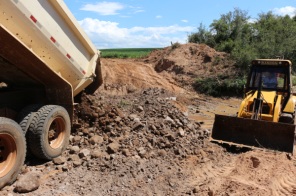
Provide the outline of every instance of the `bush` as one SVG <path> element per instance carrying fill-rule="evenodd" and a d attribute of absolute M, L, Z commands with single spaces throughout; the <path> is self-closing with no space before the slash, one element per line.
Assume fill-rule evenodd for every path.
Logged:
<path fill-rule="evenodd" d="M 236 96 L 240 97 L 243 93 L 243 87 L 246 82 L 246 78 L 224 78 L 226 77 L 221 75 L 221 76 L 214 77 L 202 79 L 197 79 L 193 85 L 194 88 L 197 92 L 206 94 L 217 97 L 224 96 Z"/>
<path fill-rule="evenodd" d="M 180 47 L 182 45 L 178 42 L 172 43 L 171 41 L 171 46 L 172 50 L 173 50 Z"/>

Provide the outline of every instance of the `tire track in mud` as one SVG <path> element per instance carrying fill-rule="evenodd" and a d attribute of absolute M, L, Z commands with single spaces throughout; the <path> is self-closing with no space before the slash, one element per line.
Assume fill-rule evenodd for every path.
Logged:
<path fill-rule="evenodd" d="M 225 177 L 229 175 L 236 167 L 235 162 L 235 160 L 233 159 L 228 158 L 228 159 L 223 161 L 224 163 L 216 165 L 216 164 L 212 162 L 206 163 L 205 167 L 201 168 L 200 175 L 200 177 L 213 178 Z"/>
<path fill-rule="evenodd" d="M 261 193 L 266 195 L 285 196 L 296 195 L 296 168 L 292 161 L 287 160 L 286 154 L 272 151 L 256 150 L 239 155 L 237 160 L 236 165 L 238 165 L 237 169 L 229 176 L 231 180 L 239 184 L 240 189 L 244 188 L 246 190 L 256 193 Z"/>
<path fill-rule="evenodd" d="M 225 175 L 216 176 L 215 179 L 217 182 L 215 186 L 216 190 L 216 194 L 221 195 L 219 194 L 229 193 L 227 194 L 235 193 L 239 195 L 243 195 L 248 192 L 256 190 L 256 193 L 267 191 L 267 190 L 256 181 L 252 175 L 254 171 L 253 169 L 258 166 L 254 164 L 254 160 L 258 160 L 254 157 L 250 157 L 243 153 L 244 154 L 231 154 L 231 156 L 227 159 L 231 160 L 231 165 L 228 165 L 227 170 L 227 172 L 223 174 Z"/>
<path fill-rule="evenodd" d="M 233 195 L 264 195 L 287 196 L 296 195 L 296 166 L 293 160 L 287 160 L 287 154 L 270 151 L 258 150 L 250 151 L 243 153 L 235 154 L 224 152 L 219 147 L 215 146 L 213 150 L 206 151 L 195 158 L 188 159 L 183 165 L 192 173 L 188 174 L 192 177 L 186 181 L 201 195 L 207 195 L 212 193 L 215 195 Z M 212 154 L 208 152 L 214 152 Z"/>
<path fill-rule="evenodd" d="M 233 159 L 228 159 L 228 161 L 226 161 L 221 165 L 219 165 L 213 168 L 207 167 L 203 170 L 207 173 L 206 179 L 207 185 L 205 186 L 209 187 L 206 189 L 213 191 L 213 193 L 217 194 L 219 191 L 219 190 L 223 190 L 224 191 L 223 185 L 225 184 L 229 184 L 227 182 L 230 174 L 236 169 L 235 160 Z"/>
<path fill-rule="evenodd" d="M 272 195 L 279 196 L 287 196 L 296 195 L 296 179 L 295 174 L 289 174 L 287 175 L 283 175 L 278 178 L 273 179 L 271 185 Z"/>
<path fill-rule="evenodd" d="M 223 184 L 227 181 L 228 177 L 236 168 L 236 159 L 228 155 L 227 153 L 223 155 L 220 148 L 215 148 L 208 151 L 206 150 L 201 152 L 197 157 L 188 159 L 184 165 L 187 170 L 191 171 L 190 176 L 192 177 L 185 182 L 196 188 L 198 193 L 202 195 L 209 195 L 209 190 L 213 190 L 215 192 L 220 189 Z M 219 156 L 219 158 L 216 157 Z"/>

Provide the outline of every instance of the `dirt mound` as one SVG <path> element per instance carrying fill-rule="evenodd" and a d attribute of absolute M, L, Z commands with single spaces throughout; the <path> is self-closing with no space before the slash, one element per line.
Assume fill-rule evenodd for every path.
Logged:
<path fill-rule="evenodd" d="M 125 94 L 133 92 L 140 89 L 155 87 L 163 88 L 172 92 L 179 93 L 185 93 L 184 89 L 188 90 L 192 90 L 192 85 L 197 78 L 205 78 L 210 76 L 223 75 L 227 77 L 231 77 L 236 74 L 236 69 L 233 62 L 230 58 L 229 54 L 223 52 L 219 52 L 203 44 L 197 44 L 190 43 L 186 44 L 182 44 L 175 48 L 172 46 L 159 50 L 154 50 L 145 58 L 137 60 L 133 59 L 127 59 L 123 60 L 119 59 L 102 59 L 102 65 L 104 85 L 98 90 L 111 94 Z"/>
<path fill-rule="evenodd" d="M 212 48 L 203 44 L 199 44 L 189 43 L 180 45 L 167 47 L 163 49 L 159 50 L 152 51 L 148 57 L 144 59 L 144 63 L 151 63 L 157 72 L 162 73 L 170 73 L 171 77 L 178 82 L 181 86 L 186 87 L 190 87 L 194 81 L 198 77 L 205 77 L 219 75 L 228 75 L 230 76 L 236 74 L 235 62 L 231 60 L 229 54 L 223 52 L 219 52 Z"/>
<path fill-rule="evenodd" d="M 147 88 L 157 87 L 161 88 L 177 93 L 183 93 L 184 91 L 174 80 L 173 78 L 168 75 L 164 77 L 160 75 L 156 72 L 151 64 L 147 64 L 137 60 L 131 59 L 127 59 L 123 60 L 119 59 L 101 59 L 102 64 L 103 80 L 104 82 L 102 86 L 98 91 L 103 92 L 110 94 L 118 94 L 116 95 L 132 93 L 138 90 L 141 90 Z"/>

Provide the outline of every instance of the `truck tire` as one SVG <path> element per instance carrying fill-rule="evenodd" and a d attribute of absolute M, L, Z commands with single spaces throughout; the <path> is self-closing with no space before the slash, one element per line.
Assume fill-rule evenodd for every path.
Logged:
<path fill-rule="evenodd" d="M 26 155 L 26 140 L 23 132 L 20 126 L 14 121 L 8 118 L 0 117 L 0 174 L 0 189 L 7 185 L 12 184 L 16 179 L 24 163 Z"/>
<path fill-rule="evenodd" d="M 21 127 L 24 132 L 25 133 L 26 133 L 33 118 L 32 114 L 35 112 L 36 112 L 43 106 L 40 104 L 32 104 L 27 106 L 20 111 L 17 118 L 17 121 Z"/>
<path fill-rule="evenodd" d="M 41 108 L 37 111 L 35 116 L 31 123 L 27 134 L 28 146 L 33 155 L 39 158 L 47 160 L 51 160 L 56 157 L 60 156 L 67 146 L 68 146 L 71 128 L 70 118 L 68 113 L 63 107 L 54 105 L 46 105 Z"/>

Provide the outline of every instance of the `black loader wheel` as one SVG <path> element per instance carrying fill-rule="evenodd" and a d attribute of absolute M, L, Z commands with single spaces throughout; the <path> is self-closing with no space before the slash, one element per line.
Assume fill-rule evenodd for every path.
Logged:
<path fill-rule="evenodd" d="M 50 160 L 61 155 L 68 145 L 69 141 L 70 134 L 71 128 L 70 118 L 68 113 L 63 107 L 54 105 L 46 105 L 39 109 L 31 123 L 27 133 L 28 145 L 31 151 L 36 157 L 47 160 Z"/>
<path fill-rule="evenodd" d="M 12 184 L 16 179 L 24 163 L 26 155 L 26 140 L 23 132 L 20 126 L 14 121 L 8 118 L 0 117 L 0 189 L 7 185 Z"/>
<path fill-rule="evenodd" d="M 291 124 L 294 124 L 294 119 L 292 114 L 282 113 L 279 118 L 279 122 Z"/>

